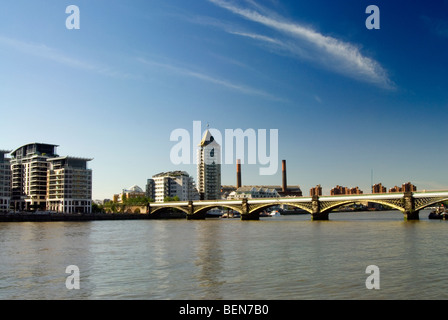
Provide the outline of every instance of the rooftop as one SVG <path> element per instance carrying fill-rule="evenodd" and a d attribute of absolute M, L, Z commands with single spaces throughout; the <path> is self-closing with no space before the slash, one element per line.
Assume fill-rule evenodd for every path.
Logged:
<path fill-rule="evenodd" d="M 91 161 L 94 159 L 92 158 L 84 158 L 80 157 L 64 156 L 60 156 L 62 157 L 51 158 L 46 161 L 51 161 L 66 160 L 66 159 L 70 160 L 87 161 L 85 162 Z"/>
<path fill-rule="evenodd" d="M 186 171 L 182 171 L 178 170 L 179 171 L 175 171 L 163 172 L 152 176 L 153 178 L 160 177 L 165 177 L 182 176 L 189 176 L 189 175 Z"/>
<path fill-rule="evenodd" d="M 207 129 L 199 145 L 197 146 L 203 147 L 208 145 L 209 144 L 213 142 L 217 145 L 217 143 L 214 138 L 211 134 L 209 130 Z"/>
<path fill-rule="evenodd" d="M 14 158 L 16 156 L 17 150 L 18 152 L 21 148 L 22 149 L 34 146 L 38 148 L 40 151 L 37 152 L 40 153 L 53 153 L 55 152 L 55 148 L 59 146 L 58 145 L 42 143 L 33 142 L 35 143 L 30 143 L 22 146 L 18 148 L 11 152 L 11 154 Z"/>
<path fill-rule="evenodd" d="M 140 193 L 144 193 L 144 192 L 139 186 L 135 185 L 134 185 L 129 188 L 122 191 L 125 192 L 129 192 Z"/>

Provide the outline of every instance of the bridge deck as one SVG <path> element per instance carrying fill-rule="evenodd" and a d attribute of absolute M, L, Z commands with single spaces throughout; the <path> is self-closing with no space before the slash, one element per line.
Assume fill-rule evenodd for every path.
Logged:
<path fill-rule="evenodd" d="M 323 196 L 319 196 L 319 201 L 333 201 L 337 202 L 344 201 L 356 201 L 383 200 L 402 199 L 406 193 L 402 192 L 398 192 L 396 193 L 366 194 L 354 195 L 343 195 Z M 248 204 L 267 204 L 272 203 L 273 205 L 287 203 L 308 203 L 312 201 L 313 197 L 285 197 L 281 198 L 254 198 L 256 199 L 247 198 Z M 194 205 L 207 206 L 214 205 L 218 206 L 223 205 L 240 205 L 242 199 L 236 200 L 199 200 L 191 202 Z M 413 198 L 448 198 L 448 191 L 425 191 L 421 192 L 413 192 Z M 181 201 L 177 202 L 150 203 L 150 207 L 181 206 L 188 206 L 189 201 Z"/>

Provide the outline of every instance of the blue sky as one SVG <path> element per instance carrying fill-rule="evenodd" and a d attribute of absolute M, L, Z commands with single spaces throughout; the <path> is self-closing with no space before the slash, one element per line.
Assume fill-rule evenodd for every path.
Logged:
<path fill-rule="evenodd" d="M 0 7 L 0 149 L 13 149 L 30 142 L 57 143 L 59 154 L 93 158 L 93 199 L 107 198 L 134 184 L 144 187 L 147 178 L 162 171 L 186 170 L 196 179 L 196 165 L 174 165 L 170 159 L 170 150 L 176 143 L 170 140 L 170 132 L 181 127 L 192 133 L 194 121 L 201 121 L 203 131 L 207 123 L 223 133 L 225 129 L 279 129 L 278 160 L 287 160 L 288 184 L 301 186 L 305 196 L 311 187 L 321 183 L 325 194 L 337 184 L 369 191 L 372 171 L 374 183 L 382 182 L 388 188 L 410 181 L 420 189 L 448 189 L 446 114 L 448 110 L 448 1 L 374 1 L 189 0 L 97 0 L 43 1 L 3 0 Z M 273 176 L 258 175 L 259 165 L 244 164 L 243 169 L 243 184 L 281 184 L 281 169 Z M 367 6 L 372 4 L 380 8 L 380 30 L 368 30 L 365 25 Z M 68 30 L 65 23 L 68 16 L 65 11 L 70 4 L 80 8 L 80 30 Z M 235 184 L 235 165 L 225 164 L 222 170 L 222 184 Z"/>

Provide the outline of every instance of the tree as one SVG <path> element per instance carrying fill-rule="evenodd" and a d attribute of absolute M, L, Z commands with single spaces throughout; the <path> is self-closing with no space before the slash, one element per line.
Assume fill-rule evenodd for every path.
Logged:
<path fill-rule="evenodd" d="M 100 204 L 94 203 L 92 203 L 92 213 L 100 213 L 104 212 L 104 206 Z"/>
<path fill-rule="evenodd" d="M 164 198 L 164 202 L 167 202 L 180 201 L 179 197 L 177 195 L 173 197 L 170 197 L 168 196 Z"/>

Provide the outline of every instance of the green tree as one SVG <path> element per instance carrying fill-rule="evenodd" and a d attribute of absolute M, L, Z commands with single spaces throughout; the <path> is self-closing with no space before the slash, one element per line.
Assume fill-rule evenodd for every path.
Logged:
<path fill-rule="evenodd" d="M 168 196 L 164 198 L 164 202 L 180 201 L 179 197 L 177 195 L 173 197 L 170 197 Z"/>
<path fill-rule="evenodd" d="M 92 213 L 99 213 L 104 212 L 104 206 L 100 204 L 94 203 L 92 203 Z"/>

